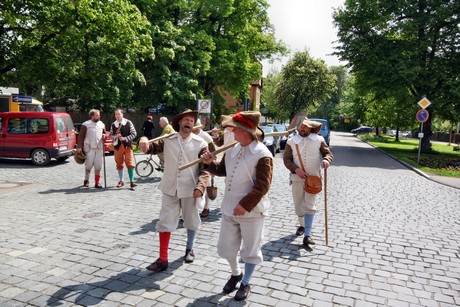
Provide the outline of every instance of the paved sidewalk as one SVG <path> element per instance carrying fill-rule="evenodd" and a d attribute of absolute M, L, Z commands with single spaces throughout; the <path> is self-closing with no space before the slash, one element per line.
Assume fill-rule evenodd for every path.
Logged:
<path fill-rule="evenodd" d="M 170 252 L 170 267 L 165 272 L 153 274 L 144 268 L 158 257 L 158 237 L 154 234 L 162 196 L 157 187 L 161 179 L 158 173 L 144 180 L 138 180 L 139 187 L 134 191 L 116 188 L 117 175 L 112 157 L 107 156 L 107 189 L 82 188 L 83 168 L 72 160 L 40 168 L 22 163 L 0 163 L 0 306 L 246 306 L 460 306 L 460 209 L 458 205 L 460 190 L 428 180 L 368 146 L 361 151 L 365 156 L 351 153 L 355 158 L 370 161 L 368 166 L 342 159 L 351 148 L 337 146 L 332 149 L 338 158 L 328 172 L 327 190 L 328 216 L 328 246 L 325 241 L 325 218 L 323 193 L 318 196 L 318 212 L 315 218 L 313 235 L 317 243 L 312 251 L 302 247 L 302 238 L 295 237 L 297 218 L 293 212 L 288 175 L 279 153 L 275 158 L 275 172 L 270 196 L 272 207 L 267 222 L 263 248 L 264 262 L 257 267 L 252 279 L 252 292 L 244 303 L 233 301 L 233 294 L 222 294 L 222 288 L 230 275 L 228 264 L 217 255 L 216 246 L 220 225 L 220 203 L 224 186 L 223 178 L 215 179 L 220 194 L 211 204 L 211 214 L 203 222 L 194 247 L 197 259 L 191 264 L 184 264 L 186 232 L 181 226 L 171 235 Z"/>

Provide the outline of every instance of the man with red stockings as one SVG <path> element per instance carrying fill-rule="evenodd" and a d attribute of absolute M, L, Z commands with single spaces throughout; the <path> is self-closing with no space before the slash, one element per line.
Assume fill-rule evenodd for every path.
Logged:
<path fill-rule="evenodd" d="M 104 151 L 103 146 L 103 141 L 106 136 L 105 124 L 100 119 L 100 110 L 92 109 L 89 113 L 91 119 L 84 122 L 81 127 L 77 147 L 77 152 L 78 154 L 84 151 L 86 157 L 85 162 L 85 177 L 83 187 L 89 187 L 89 179 L 92 167 L 94 167 L 95 177 L 95 188 L 102 188 L 100 181 L 100 175 L 102 164 Z"/>
<path fill-rule="evenodd" d="M 147 138 L 142 137 L 139 142 L 139 146 L 144 153 L 164 153 L 164 173 L 159 188 L 163 193 L 159 219 L 156 229 L 159 233 L 160 245 L 159 258 L 146 268 L 151 271 L 156 272 L 167 270 L 168 264 L 168 251 L 171 232 L 176 230 L 181 216 L 183 220 L 183 225 L 187 230 L 187 240 L 184 261 L 186 263 L 192 263 L 195 257 L 193 247 L 196 234 L 201 225 L 201 221 L 199 213 L 203 208 L 204 204 L 203 196 L 209 179 L 209 173 L 204 171 L 201 163 L 192 166 L 181 171 L 179 167 L 197 159 L 204 153 L 208 151 L 207 143 L 200 137 L 191 132 L 197 120 L 198 111 L 187 110 L 173 117 L 172 124 L 174 130 L 178 132 L 168 137 L 149 143 Z"/>

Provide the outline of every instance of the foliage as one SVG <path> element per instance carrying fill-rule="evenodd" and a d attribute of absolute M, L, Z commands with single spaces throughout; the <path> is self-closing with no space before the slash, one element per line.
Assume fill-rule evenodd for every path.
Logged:
<path fill-rule="evenodd" d="M 66 0 L 28 1 L 2 1 L 1 18 L 5 22 L 1 23 L 0 37 L 2 44 L 2 61 L 0 65 L 0 81 L 9 85 L 18 84 L 25 94 L 40 96 L 42 90 L 45 89 L 45 99 L 59 104 L 67 104 L 71 101 L 77 101 L 81 109 L 88 109 L 96 106 L 107 110 L 110 105 L 118 105 L 132 97 L 132 87 L 134 82 L 144 82 L 143 75 L 134 67 L 138 61 L 152 56 L 151 39 L 147 31 L 149 23 L 140 13 L 138 9 L 127 1 L 93 1 L 89 0 L 75 1 Z"/>
<path fill-rule="evenodd" d="M 285 121 L 289 119 L 289 112 L 287 108 L 283 107 L 280 108 L 277 102 L 276 89 L 281 80 L 282 76 L 280 72 L 276 71 L 270 71 L 264 79 L 264 85 L 261 92 L 261 106 L 268 111 L 265 115 L 268 117 L 276 119 L 281 121 Z"/>
<path fill-rule="evenodd" d="M 155 107 L 159 110 L 196 108 L 196 97 L 209 97 L 220 85 L 236 97 L 246 97 L 251 82 L 260 79 L 261 67 L 259 61 L 285 52 L 286 48 L 282 42 L 276 40 L 266 12 L 268 5 L 265 0 L 160 0 L 156 1 L 134 0 L 102 0 L 98 1 L 48 0 L 43 1 L 5 0 L 0 5 L 0 81 L 3 86 L 17 86 L 25 94 L 40 97 L 43 90 L 46 102 L 69 106 L 75 102 L 84 110 L 93 107 L 109 110 L 115 106 L 138 108 Z"/>
<path fill-rule="evenodd" d="M 306 111 L 310 113 L 315 111 L 321 103 L 328 99 L 334 90 L 335 82 L 335 76 L 329 70 L 323 60 L 311 58 L 307 51 L 295 53 L 292 59 L 289 60 L 282 70 L 282 77 L 276 88 L 276 103 L 279 109 L 283 108 L 289 110 L 289 118 L 293 118 L 295 114 L 301 111 Z"/>
<path fill-rule="evenodd" d="M 285 45 L 274 38 L 274 30 L 269 21 L 266 11 L 268 4 L 263 0 L 225 0 L 221 1 L 211 0 L 180 0 L 176 1 L 159 1 L 155 2 L 135 1 L 152 23 L 152 36 L 155 48 L 155 60 L 148 60 L 140 66 L 147 80 L 147 87 L 140 86 L 135 97 L 145 105 L 160 103 L 176 106 L 180 109 L 195 106 L 197 97 L 209 99 L 212 92 L 218 93 L 220 87 L 236 97 L 247 97 L 249 86 L 252 81 L 260 79 L 261 71 L 259 59 L 270 58 L 276 54 L 285 52 Z M 215 109 L 220 111 L 224 102 L 215 95 Z"/>
<path fill-rule="evenodd" d="M 339 107 L 344 99 L 346 90 L 349 85 L 350 81 L 350 76 L 346 67 L 342 66 L 333 66 L 329 68 L 331 74 L 335 75 L 335 88 L 331 94 L 331 96 L 320 104 L 317 110 L 311 113 L 311 117 L 318 118 L 323 118 L 329 121 L 335 130 L 339 125 L 340 112 Z"/>
<path fill-rule="evenodd" d="M 447 119 L 458 118 L 460 107 L 459 79 L 460 65 L 459 49 L 460 29 L 458 25 L 458 16 L 460 12 L 460 3 L 456 1 L 414 0 L 402 1 L 382 0 L 357 1 L 345 0 L 345 6 L 334 12 L 334 21 L 338 29 L 338 35 L 341 45 L 336 49 L 340 59 L 349 63 L 353 74 L 361 88 L 370 90 L 376 97 L 391 98 L 400 109 L 406 109 L 426 95 L 433 104 L 430 108 L 431 117 L 424 125 L 423 151 L 430 151 L 431 118 L 436 115 Z"/>
<path fill-rule="evenodd" d="M 431 173 L 444 176 L 459 177 L 460 179 L 460 153 L 453 150 L 454 146 L 437 143 L 433 143 L 432 150 L 428 153 L 422 153 L 420 157 L 420 164 L 417 164 L 418 150 L 419 141 L 415 139 L 402 139 L 398 141 L 395 138 L 387 136 L 381 136 L 377 137 L 370 135 L 360 137 L 360 138 L 408 164 L 427 173 Z"/>

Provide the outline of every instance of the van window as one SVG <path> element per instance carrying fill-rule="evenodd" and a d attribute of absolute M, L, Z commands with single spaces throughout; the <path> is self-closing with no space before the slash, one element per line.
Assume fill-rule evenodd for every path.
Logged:
<path fill-rule="evenodd" d="M 49 123 L 47 119 L 41 118 L 10 118 L 8 122 L 7 132 L 11 134 L 32 134 L 47 133 L 49 130 Z"/>
<path fill-rule="evenodd" d="M 62 133 L 66 133 L 67 129 L 66 131 L 66 124 L 64 123 L 64 119 L 59 117 L 55 119 L 57 120 L 56 121 L 57 133 L 62 134 Z"/>
<path fill-rule="evenodd" d="M 72 119 L 69 117 L 67 117 L 65 118 L 67 130 L 69 132 L 73 131 L 74 127 L 74 125 Z"/>

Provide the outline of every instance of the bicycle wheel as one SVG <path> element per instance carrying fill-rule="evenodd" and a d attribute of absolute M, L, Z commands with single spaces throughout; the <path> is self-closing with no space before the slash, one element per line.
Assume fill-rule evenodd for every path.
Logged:
<path fill-rule="evenodd" d="M 139 177 L 147 177 L 151 175 L 153 171 L 153 167 L 151 163 L 147 160 L 142 160 L 137 163 L 135 167 L 136 172 Z"/>

